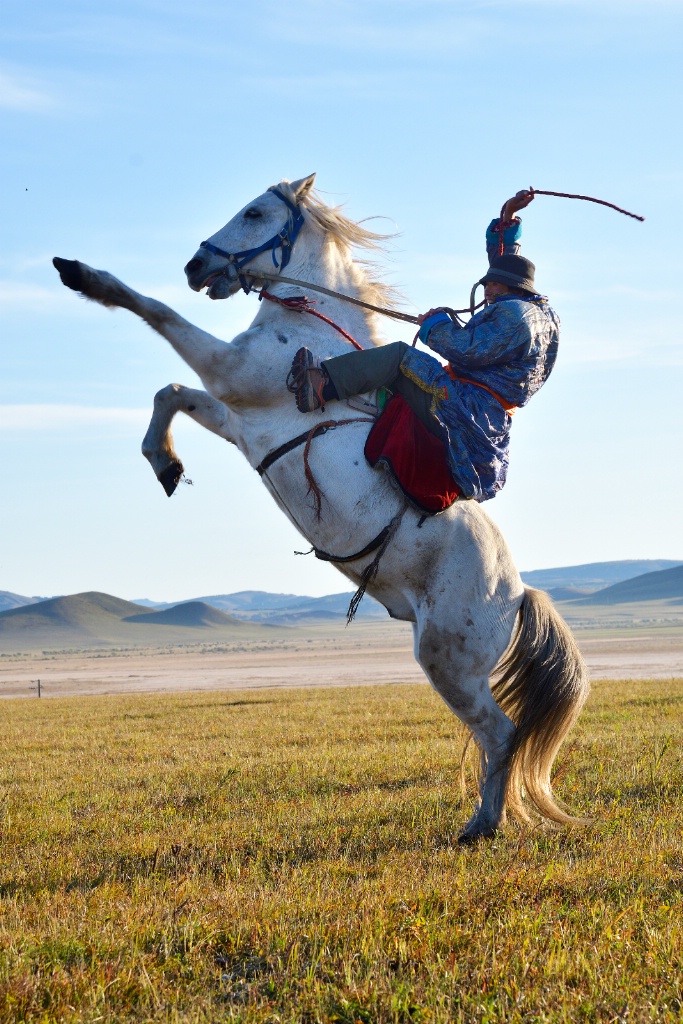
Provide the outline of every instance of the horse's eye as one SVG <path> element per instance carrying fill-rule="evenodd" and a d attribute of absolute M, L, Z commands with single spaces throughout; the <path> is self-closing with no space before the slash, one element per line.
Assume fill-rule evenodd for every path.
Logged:
<path fill-rule="evenodd" d="M 249 208 L 244 215 L 245 218 L 253 219 L 260 218 L 262 215 L 260 211 L 256 208 Z"/>

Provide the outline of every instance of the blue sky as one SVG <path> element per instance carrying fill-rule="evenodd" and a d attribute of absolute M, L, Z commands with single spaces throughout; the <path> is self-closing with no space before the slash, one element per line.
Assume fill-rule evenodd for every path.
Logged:
<path fill-rule="evenodd" d="M 0 589 L 43 595 L 92 589 L 167 600 L 253 588 L 319 595 L 347 587 L 331 567 L 291 555 L 300 542 L 237 451 L 190 423 L 177 423 L 175 443 L 195 484 L 168 501 L 138 451 L 155 391 L 170 381 L 196 382 L 165 342 L 129 315 L 87 304 L 61 287 L 49 261 L 57 254 L 108 269 L 137 289 L 167 301 L 193 322 L 229 340 L 256 314 L 253 298 L 214 303 L 188 290 L 181 270 L 199 243 L 272 182 L 318 171 L 317 185 L 356 218 L 385 214 L 387 230 L 399 230 L 386 271 L 415 312 L 440 304 L 462 306 L 485 264 L 482 232 L 505 198 L 524 187 L 588 193 L 646 215 L 644 225 L 590 204 L 539 197 L 524 216 L 524 251 L 537 264 L 537 279 L 564 323 L 560 357 L 550 381 L 513 423 L 509 484 L 486 508 L 501 526 L 521 569 L 621 558 L 681 558 L 681 400 L 683 359 L 679 324 L 681 263 L 681 85 L 683 14 L 681 2 L 382 0 L 242 4 L 204 0 L 194 3 L 114 0 L 104 8 L 82 0 L 39 1 L 5 10 L 0 51 L 0 167 L 2 370 L 0 377 L 0 441 L 3 465 Z M 387 320 L 387 339 L 408 336 Z"/>

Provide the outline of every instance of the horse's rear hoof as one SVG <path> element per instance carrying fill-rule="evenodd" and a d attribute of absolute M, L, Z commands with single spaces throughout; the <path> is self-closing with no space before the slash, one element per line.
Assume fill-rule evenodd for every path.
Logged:
<path fill-rule="evenodd" d="M 175 491 L 182 476 L 184 468 L 180 461 L 174 461 L 161 472 L 158 476 L 158 480 L 162 485 L 167 496 L 171 497 Z"/>
<path fill-rule="evenodd" d="M 485 829 L 479 830 L 475 829 L 462 831 L 457 840 L 458 845 L 463 846 L 472 846 L 483 840 L 492 838 L 497 834 L 498 830 L 494 828 L 492 829 Z"/>
<path fill-rule="evenodd" d="M 62 283 L 69 288 L 78 291 L 83 291 L 83 279 L 81 267 L 78 261 L 70 260 L 54 257 L 52 263 L 59 273 Z"/>

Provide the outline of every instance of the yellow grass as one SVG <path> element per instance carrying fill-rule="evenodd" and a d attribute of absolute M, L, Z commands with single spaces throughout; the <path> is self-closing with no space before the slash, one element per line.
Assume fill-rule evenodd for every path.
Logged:
<path fill-rule="evenodd" d="M 473 849 L 460 849 L 454 842 L 472 807 L 461 804 L 457 781 L 458 740 L 455 719 L 426 686 L 153 695 L 4 702 L 0 770 L 0 1021 L 409 1022 L 679 1021 L 683 1013 L 682 910 L 683 874 L 683 681 L 598 683 L 559 768 L 558 792 L 576 811 L 594 815 L 594 824 L 582 831 L 547 833 L 510 825 L 503 836 Z"/>

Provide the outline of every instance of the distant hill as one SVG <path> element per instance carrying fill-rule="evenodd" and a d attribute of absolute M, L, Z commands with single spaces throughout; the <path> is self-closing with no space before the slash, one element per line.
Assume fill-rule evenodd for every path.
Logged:
<path fill-rule="evenodd" d="M 248 590 L 225 595 L 219 595 L 204 597 L 198 599 L 226 611 L 237 611 L 246 612 L 271 610 L 275 609 L 280 610 L 299 605 L 303 602 L 319 600 L 315 598 L 308 598 L 290 594 L 279 594 L 260 591 Z"/>
<path fill-rule="evenodd" d="M 567 588 L 576 590 L 575 596 L 600 590 L 629 579 L 653 572 L 670 569 L 682 565 L 683 560 L 627 560 L 591 563 L 573 566 L 521 572 L 522 579 L 527 585 L 548 591 L 557 600 L 570 599 L 553 592 L 554 588 Z"/>
<path fill-rule="evenodd" d="M 317 597 L 246 590 L 230 594 L 214 595 L 177 603 L 154 602 L 147 599 L 131 602 L 97 592 L 47 599 L 28 597 L 0 590 L 0 651 L 92 646 L 123 646 L 196 643 L 198 639 L 216 640 L 259 635 L 258 631 L 281 627 L 304 627 L 344 621 L 352 591 Z M 585 616 L 591 616 L 588 606 L 659 601 L 675 606 L 682 602 L 683 561 L 661 559 L 609 561 L 525 572 L 521 574 L 525 583 L 547 591 L 570 618 L 586 605 Z M 385 620 L 387 612 L 377 601 L 366 595 L 357 612 L 358 621 Z"/>
<path fill-rule="evenodd" d="M 88 592 L 80 594 L 49 599 L 4 611 L 0 615 L 0 633 L 10 628 L 14 630 L 34 629 L 40 626 L 56 627 L 90 633 L 95 637 L 103 621 L 108 617 L 119 621 L 127 615 L 132 615 L 140 611 L 138 606 L 130 602 L 100 592 Z"/>
<path fill-rule="evenodd" d="M 670 604 L 683 604 L 683 564 L 672 568 L 643 574 L 619 583 L 574 601 L 574 605 L 610 605 L 657 601 L 664 601 Z"/>
<path fill-rule="evenodd" d="M 319 597 L 310 597 L 287 594 L 276 594 L 260 591 L 244 591 L 231 594 L 206 596 L 195 600 L 227 613 L 238 620 L 279 625 L 298 625 L 306 622 L 340 620 L 345 618 L 353 592 L 347 592 Z M 358 620 L 386 618 L 387 611 L 367 594 L 360 606 L 357 615 Z M 155 603 L 143 598 L 136 603 L 159 610 L 175 607 L 166 603 Z"/>
<path fill-rule="evenodd" d="M 0 590 L 0 612 L 3 611 L 32 604 L 47 599 L 42 597 L 28 597 L 5 591 Z"/>
<path fill-rule="evenodd" d="M 151 611 L 131 602 L 98 592 L 80 594 L 46 600 L 0 612 L 0 652 L 99 646 L 146 646 L 242 639 L 273 638 L 277 633 L 276 627 L 239 621 L 197 601 L 160 612 Z"/>
<path fill-rule="evenodd" d="M 128 622 L 138 622 L 194 628 L 228 626 L 239 627 L 243 624 L 237 619 L 222 612 L 216 608 L 202 601 L 194 601 L 172 606 L 166 609 L 158 611 L 148 611 L 128 616 L 123 621 Z"/>
<path fill-rule="evenodd" d="M 191 600 L 205 603 L 226 612 L 240 612 L 263 611 L 271 609 L 282 609 L 306 601 L 317 600 L 313 598 L 303 598 L 299 595 L 281 594 L 251 590 L 227 594 L 197 597 Z M 175 606 L 175 602 L 156 602 L 145 599 L 135 599 L 135 603 L 158 610 Z"/>

